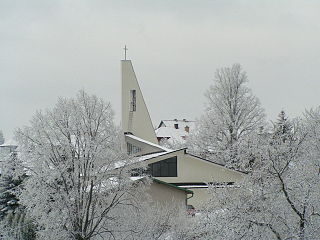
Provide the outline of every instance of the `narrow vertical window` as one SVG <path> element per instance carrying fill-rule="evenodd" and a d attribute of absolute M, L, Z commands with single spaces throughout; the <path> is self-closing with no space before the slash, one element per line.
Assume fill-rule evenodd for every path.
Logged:
<path fill-rule="evenodd" d="M 142 149 L 139 147 L 132 145 L 134 144 L 128 143 L 127 144 L 127 151 L 128 155 L 136 154 L 137 153 L 141 152 Z"/>
<path fill-rule="evenodd" d="M 136 111 L 136 90 L 130 90 L 130 110 L 131 112 Z"/>

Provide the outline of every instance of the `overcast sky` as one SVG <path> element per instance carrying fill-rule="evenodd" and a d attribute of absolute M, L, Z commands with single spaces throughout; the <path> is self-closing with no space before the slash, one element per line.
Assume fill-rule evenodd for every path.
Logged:
<path fill-rule="evenodd" d="M 234 63 L 240 63 L 247 72 L 250 86 L 266 110 L 268 119 L 275 119 L 280 110 L 285 109 L 290 117 L 298 116 L 306 109 L 320 105 L 320 1 L 304 0 L 273 1 L 193 0 L 129 1 L 83 0 L 57 0 L 53 1 L 35 0 L 22 1 L 10 0 L 0 0 L 0 127 L 7 138 L 11 138 L 15 128 L 28 124 L 36 110 L 53 107 L 59 96 L 75 96 L 76 92 L 81 89 L 110 101 L 116 114 L 116 121 L 120 122 L 120 61 L 123 57 L 123 47 L 126 43 L 129 49 L 128 56 L 132 61 L 152 119 L 155 126 L 162 119 L 184 118 L 191 119 L 198 118 L 203 111 L 205 100 L 204 93 L 211 83 L 216 69 L 225 66 L 230 66 Z"/>

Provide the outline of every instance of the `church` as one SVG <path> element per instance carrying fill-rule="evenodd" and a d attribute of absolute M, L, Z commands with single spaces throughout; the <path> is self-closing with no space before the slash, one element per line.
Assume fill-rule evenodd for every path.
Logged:
<path fill-rule="evenodd" d="M 208 185 L 212 185 L 217 187 L 226 186 L 234 186 L 243 179 L 245 173 L 238 171 L 229 169 L 222 165 L 188 153 L 187 148 L 177 149 L 169 149 L 159 145 L 159 136 L 157 136 L 150 117 L 147 106 L 145 102 L 131 60 L 124 59 L 121 63 L 122 93 L 122 116 L 121 124 L 125 139 L 125 146 L 129 155 L 134 156 L 137 163 L 142 162 L 148 166 L 147 170 L 147 174 L 157 181 L 170 186 L 174 186 L 178 189 L 183 190 L 187 193 L 186 198 L 186 204 L 192 205 L 197 209 L 201 209 L 203 204 L 209 199 L 208 189 Z M 136 171 L 135 176 L 139 175 L 139 171 Z"/>

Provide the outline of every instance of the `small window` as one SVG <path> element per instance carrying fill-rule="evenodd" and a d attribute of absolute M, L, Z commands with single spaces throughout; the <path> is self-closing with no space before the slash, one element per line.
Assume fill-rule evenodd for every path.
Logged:
<path fill-rule="evenodd" d="M 128 143 L 127 144 L 127 151 L 128 155 L 136 154 L 137 153 L 141 151 L 141 148 L 133 145 L 134 144 Z"/>
<path fill-rule="evenodd" d="M 149 165 L 151 173 L 152 176 L 157 177 L 177 177 L 177 157 L 175 156 L 176 157 L 168 158 L 168 159 L 153 163 Z"/>
<path fill-rule="evenodd" d="M 178 129 L 178 124 L 176 124 L 178 123 L 174 124 L 174 128 L 177 129 Z"/>
<path fill-rule="evenodd" d="M 132 112 L 136 111 L 136 90 L 130 90 L 130 111 Z"/>

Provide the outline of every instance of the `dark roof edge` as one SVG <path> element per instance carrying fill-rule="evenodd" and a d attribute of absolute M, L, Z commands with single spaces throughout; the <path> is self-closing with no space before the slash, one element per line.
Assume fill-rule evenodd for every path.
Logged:
<path fill-rule="evenodd" d="M 179 190 L 181 190 L 187 193 L 192 194 L 193 194 L 193 191 L 189 190 L 185 188 L 179 187 L 174 185 L 160 180 L 152 177 L 150 178 L 155 182 L 169 186 L 175 188 Z"/>
<path fill-rule="evenodd" d="M 140 162 L 142 162 L 147 161 L 151 159 L 153 159 L 159 157 L 165 156 L 165 155 L 177 152 L 182 150 L 186 150 L 186 148 L 182 148 L 180 149 L 174 150 L 170 152 L 164 152 L 164 154 L 159 156 L 155 156 L 151 158 L 146 159 Z M 142 155 L 140 156 L 145 156 L 149 155 L 149 154 L 144 154 L 146 155 Z M 154 153 L 150 153 L 151 156 L 151 154 L 155 154 Z M 159 153 L 163 153 L 161 152 L 156 152 Z M 138 155 L 137 157 L 139 157 Z"/>

